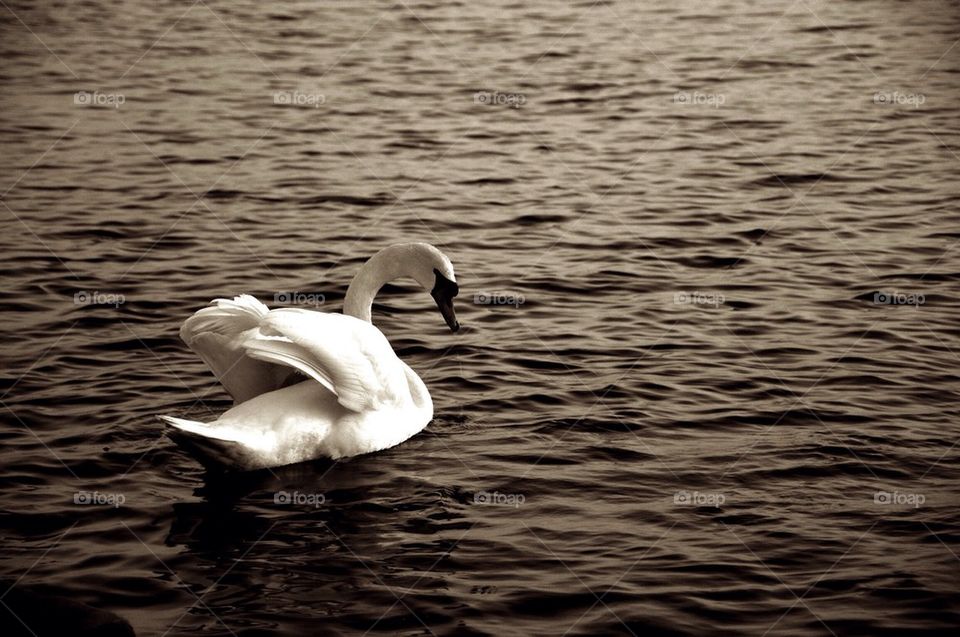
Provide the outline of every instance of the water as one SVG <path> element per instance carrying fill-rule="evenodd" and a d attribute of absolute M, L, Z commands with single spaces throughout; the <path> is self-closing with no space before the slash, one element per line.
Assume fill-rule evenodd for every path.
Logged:
<path fill-rule="evenodd" d="M 409 3 L 93 2 L 7 3 L 0 13 L 3 291 L 2 470 L 0 575 L 123 615 L 140 634 L 618 634 L 883 635 L 946 633 L 960 623 L 958 503 L 958 170 L 960 139 L 956 2 L 746 2 Z M 270 304 L 283 292 L 335 312 L 358 265 L 379 248 L 404 239 L 432 241 L 451 257 L 459 274 L 461 334 L 450 335 L 427 295 L 404 286 L 384 291 L 374 320 L 432 391 L 437 417 L 424 433 L 387 452 L 342 462 L 302 465 L 226 481 L 212 479 L 162 435 L 157 412 L 211 419 L 231 403 L 202 364 L 176 337 L 180 321 L 212 298 L 249 291 Z M 512 294 L 513 305 L 475 304 L 474 293 Z M 280 491 L 298 494 L 301 504 L 275 504 Z M 105 505 L 74 504 L 94 490 Z"/>

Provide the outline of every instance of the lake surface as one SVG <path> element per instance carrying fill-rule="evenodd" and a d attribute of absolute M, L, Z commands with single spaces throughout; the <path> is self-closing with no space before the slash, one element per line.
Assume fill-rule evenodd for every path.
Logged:
<path fill-rule="evenodd" d="M 140 635 L 458 634 L 463 635 L 950 635 L 960 622 L 960 376 L 960 185 L 960 14 L 956 2 L 406 2 L 6 2 L 0 9 L 0 252 L 3 256 L 1 576 L 123 615 Z M 176 333 L 182 320 L 213 298 L 251 292 L 272 306 L 288 302 L 338 312 L 348 283 L 364 259 L 392 242 L 433 242 L 453 260 L 459 281 L 461 334 L 450 334 L 427 295 L 406 285 L 385 289 L 373 319 L 431 390 L 437 415 L 425 432 L 389 451 L 338 463 L 321 462 L 217 480 L 164 437 L 155 413 L 213 420 L 231 401 Z"/>

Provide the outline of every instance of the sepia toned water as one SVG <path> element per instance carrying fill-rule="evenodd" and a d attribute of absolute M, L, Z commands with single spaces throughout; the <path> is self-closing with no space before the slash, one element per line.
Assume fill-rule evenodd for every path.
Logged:
<path fill-rule="evenodd" d="M 36 2 L 3 0 L 0 7 L 0 252 L 2 259 L 0 578 L 118 613 L 141 635 L 652 635 L 950 635 L 960 621 L 960 340 L 960 44 L 960 11 L 953 1 L 503 2 Z M 399 241 L 430 241 L 452 258 L 460 284 L 460 334 L 450 334 L 427 295 L 405 284 L 383 290 L 373 319 L 432 392 L 436 416 L 423 434 L 380 454 L 216 479 L 164 437 L 155 413 L 213 420 L 231 401 L 176 334 L 182 320 L 213 298 L 248 292 L 268 303 L 339 311 L 345 289 L 364 259 Z"/>

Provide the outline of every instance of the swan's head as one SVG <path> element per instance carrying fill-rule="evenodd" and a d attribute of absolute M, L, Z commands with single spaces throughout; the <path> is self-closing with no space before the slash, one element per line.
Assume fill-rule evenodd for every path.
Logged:
<path fill-rule="evenodd" d="M 453 305 L 453 298 L 457 296 L 459 289 L 451 262 L 442 252 L 433 246 L 425 243 L 410 244 L 410 264 L 412 268 L 411 276 L 425 289 L 429 291 L 449 328 L 454 332 L 458 331 L 460 326 L 457 320 Z"/>

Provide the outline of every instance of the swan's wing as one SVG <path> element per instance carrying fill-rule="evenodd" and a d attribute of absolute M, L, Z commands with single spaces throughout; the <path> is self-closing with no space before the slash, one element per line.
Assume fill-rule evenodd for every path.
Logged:
<path fill-rule="evenodd" d="M 200 310 L 185 321 L 180 330 L 180 337 L 208 366 L 238 404 L 258 395 L 283 387 L 291 372 L 290 367 L 248 357 L 243 345 L 269 312 L 268 308 L 252 296 L 242 295 L 232 299 L 217 299 L 208 307 Z"/>
<path fill-rule="evenodd" d="M 284 337 L 269 336 L 260 333 L 251 335 L 244 343 L 246 355 L 256 360 L 266 363 L 272 363 L 297 370 L 314 379 L 333 393 L 337 393 L 332 379 L 324 367 L 316 362 L 311 354 L 299 345 Z"/>
<path fill-rule="evenodd" d="M 245 344 L 248 355 L 261 360 L 288 365 L 303 372 L 334 392 L 340 404 L 347 409 L 358 412 L 406 403 L 409 399 L 409 389 L 403 365 L 382 333 L 370 323 L 349 316 L 294 308 L 272 310 L 261 322 L 259 335 L 249 338 Z"/>

